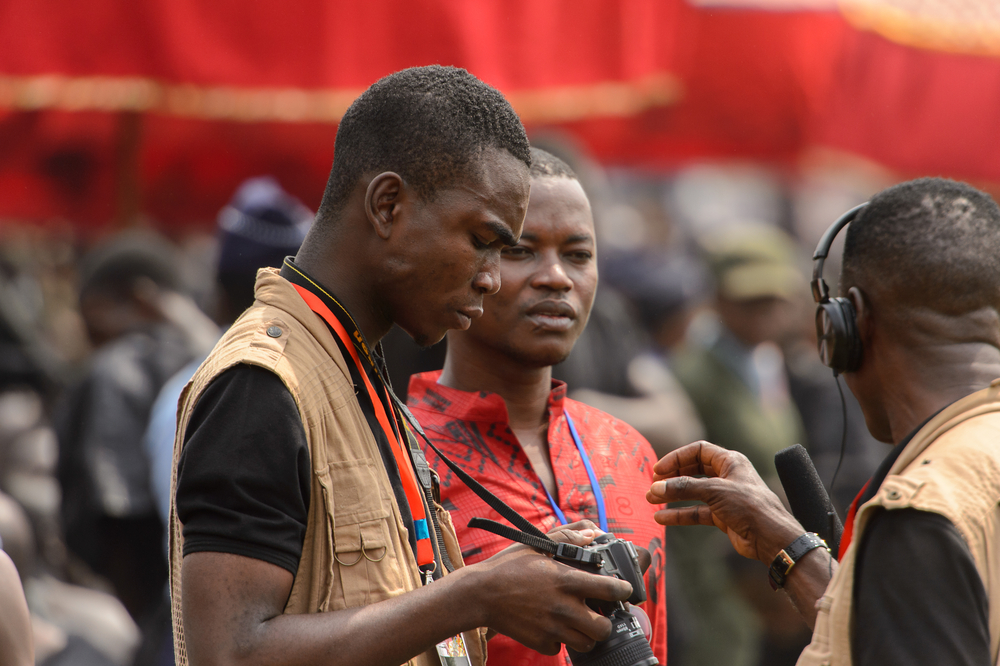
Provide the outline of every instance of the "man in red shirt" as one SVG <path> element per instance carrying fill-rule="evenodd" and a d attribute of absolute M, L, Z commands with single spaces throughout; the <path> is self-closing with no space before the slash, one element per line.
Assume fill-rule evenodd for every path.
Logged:
<path fill-rule="evenodd" d="M 588 200 L 574 173 L 565 163 L 544 151 L 532 149 L 530 200 L 519 244 L 501 251 L 501 290 L 485 299 L 483 316 L 466 331 L 450 331 L 444 370 L 414 376 L 409 385 L 408 404 L 436 446 L 473 477 L 544 532 L 564 523 L 586 519 L 650 552 L 653 560 L 645 576 L 649 599 L 642 605 L 652 624 L 651 647 L 661 664 L 666 664 L 666 602 L 664 590 L 664 532 L 652 519 L 657 509 L 644 501 L 656 457 L 647 441 L 630 426 L 601 411 L 566 397 L 566 384 L 551 379 L 551 366 L 566 358 L 587 322 L 598 280 L 593 218 Z M 442 503 L 451 513 L 467 564 L 485 560 L 511 543 L 487 531 L 465 528 L 471 517 L 500 518 L 497 514 L 463 484 L 428 447 L 427 459 L 440 476 Z M 523 664 L 554 666 L 570 664 L 565 646 L 557 656 L 543 656 L 502 635 L 489 643 L 489 661 L 512 666 Z"/>

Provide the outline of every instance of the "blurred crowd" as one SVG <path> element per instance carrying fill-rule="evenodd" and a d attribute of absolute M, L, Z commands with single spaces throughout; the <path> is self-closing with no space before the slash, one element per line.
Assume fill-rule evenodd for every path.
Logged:
<path fill-rule="evenodd" d="M 175 406 L 186 382 L 222 332 L 251 302 L 255 270 L 296 252 L 313 214 L 267 176 L 245 182 L 220 212 L 214 229 L 182 234 L 150 224 L 95 239 L 78 237 L 73 228 L 0 223 L 0 540 L 22 577 L 34 629 L 37 664 L 171 665 L 166 546 Z M 569 384 L 570 394 L 637 427 L 661 456 L 678 446 L 703 438 L 744 453 L 780 495 L 773 454 L 798 442 L 806 446 L 827 486 L 841 515 L 882 458 L 883 448 L 868 435 L 858 404 L 818 360 L 809 283 L 811 248 L 830 221 L 884 182 L 797 182 L 757 166 L 700 166 L 667 176 L 599 168 L 561 139 L 540 136 L 535 143 L 569 161 L 591 196 L 598 230 L 600 287 L 588 327 L 571 355 L 553 374 Z M 763 565 L 733 556 L 725 535 L 712 527 L 668 530 L 670 662 L 682 666 L 777 666 L 794 663 L 810 633 L 783 595 L 771 592 Z M 441 367 L 444 344 L 420 350 L 397 328 L 382 342 L 396 391 L 404 395 L 410 374 Z"/>

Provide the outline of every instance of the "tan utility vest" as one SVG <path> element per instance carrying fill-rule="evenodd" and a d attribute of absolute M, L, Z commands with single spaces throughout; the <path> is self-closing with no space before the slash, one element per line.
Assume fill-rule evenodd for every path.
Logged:
<path fill-rule="evenodd" d="M 797 666 L 850 666 L 852 662 L 851 643 L 855 559 L 865 527 L 878 507 L 890 510 L 912 508 L 942 515 L 954 524 L 968 545 L 988 596 L 991 662 L 999 665 L 1000 639 L 1000 382 L 998 378 L 988 388 L 970 395 L 947 407 L 928 422 L 905 447 L 875 496 L 857 510 L 853 539 L 824 595 L 816 603 L 818 614 L 812 640 L 798 660 Z"/>
<path fill-rule="evenodd" d="M 312 471 L 311 496 L 301 558 L 284 614 L 328 612 L 372 604 L 422 587 L 420 573 L 375 439 L 356 397 L 348 366 L 326 324 L 306 304 L 291 285 L 273 269 L 262 269 L 257 276 L 256 301 L 229 329 L 183 391 L 180 401 L 171 495 L 176 491 L 177 466 L 189 418 L 202 392 L 217 375 L 239 363 L 259 365 L 282 379 L 297 404 L 307 438 Z M 170 533 L 170 577 L 176 665 L 188 666 L 181 611 L 182 529 L 172 502 Z M 461 553 L 448 512 L 436 503 L 435 507 L 451 562 L 462 567 Z M 465 640 L 474 666 L 485 664 L 485 631 L 465 632 Z M 441 666 L 436 652 L 430 651 L 407 662 L 412 666 Z"/>

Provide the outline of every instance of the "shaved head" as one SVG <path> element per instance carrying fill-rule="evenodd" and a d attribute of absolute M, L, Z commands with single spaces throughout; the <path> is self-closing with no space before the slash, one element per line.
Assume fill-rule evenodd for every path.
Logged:
<path fill-rule="evenodd" d="M 848 227 L 844 250 L 841 289 L 857 286 L 864 291 L 884 294 L 886 301 L 906 307 L 922 307 L 947 315 L 955 316 L 986 308 L 1000 311 L 1000 209 L 988 195 L 964 183 L 938 178 L 925 178 L 896 185 L 877 194 Z"/>

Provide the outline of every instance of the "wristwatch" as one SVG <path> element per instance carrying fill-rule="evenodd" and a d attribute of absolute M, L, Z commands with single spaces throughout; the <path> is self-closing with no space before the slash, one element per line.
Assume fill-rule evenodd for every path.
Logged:
<path fill-rule="evenodd" d="M 829 548 L 824 540 L 815 533 L 807 532 L 794 540 L 784 549 L 779 552 L 772 562 L 768 571 L 769 579 L 772 589 L 776 590 L 784 586 L 787 577 L 793 566 L 806 554 L 817 548 L 825 548 L 829 553 Z"/>

